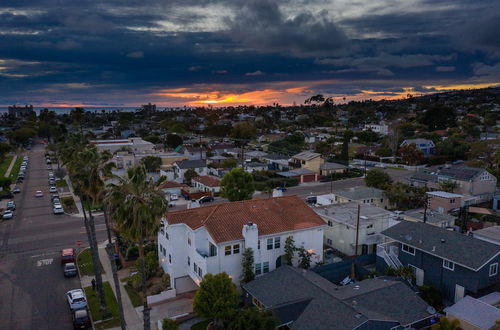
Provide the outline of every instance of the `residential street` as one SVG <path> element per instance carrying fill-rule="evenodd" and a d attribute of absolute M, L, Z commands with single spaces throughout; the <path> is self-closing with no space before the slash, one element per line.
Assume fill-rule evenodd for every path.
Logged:
<path fill-rule="evenodd" d="M 82 217 L 53 214 L 49 191 L 48 179 L 43 146 L 37 145 L 27 154 L 30 158 L 25 181 L 19 185 L 21 192 L 13 197 L 18 207 L 14 212 L 14 219 L 0 222 L 0 329 L 72 329 L 71 316 L 65 297 L 65 291 L 80 287 L 78 277 L 68 279 L 64 278 L 60 263 L 60 249 L 68 247 L 78 248 L 75 241 L 80 240 L 83 246 L 88 246 Z M 105 233 L 102 219 L 96 219 L 98 239 L 104 239 Z M 37 190 L 42 190 L 45 195 L 40 198 L 34 197 Z"/>

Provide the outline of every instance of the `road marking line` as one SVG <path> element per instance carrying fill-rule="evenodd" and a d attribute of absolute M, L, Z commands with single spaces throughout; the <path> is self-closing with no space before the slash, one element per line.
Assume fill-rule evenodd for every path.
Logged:
<path fill-rule="evenodd" d="M 38 260 L 36 265 L 38 266 L 36 267 L 46 266 L 52 264 L 52 263 L 54 259 L 52 258 L 48 258 L 50 259 L 44 259 Z"/>

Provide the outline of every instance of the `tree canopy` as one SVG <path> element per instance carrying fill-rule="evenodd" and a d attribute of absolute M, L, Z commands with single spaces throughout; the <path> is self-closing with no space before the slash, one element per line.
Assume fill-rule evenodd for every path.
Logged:
<path fill-rule="evenodd" d="M 255 190 L 253 178 L 251 174 L 247 172 L 240 168 L 233 168 L 230 172 L 226 173 L 221 181 L 221 195 L 226 198 L 231 202 L 251 199 Z"/>
<path fill-rule="evenodd" d="M 372 187 L 380 189 L 384 189 L 386 186 L 392 182 L 392 180 L 388 174 L 382 170 L 380 169 L 375 169 L 368 171 L 365 177 L 365 182 L 368 187 Z"/>

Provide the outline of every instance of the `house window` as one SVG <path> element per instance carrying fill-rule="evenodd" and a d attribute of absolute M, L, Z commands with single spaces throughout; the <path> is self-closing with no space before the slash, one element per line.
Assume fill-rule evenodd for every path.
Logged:
<path fill-rule="evenodd" d="M 189 246 L 190 244 L 191 246 L 191 239 L 189 236 L 187 240 Z"/>
<path fill-rule="evenodd" d="M 198 268 L 198 274 L 202 279 L 203 275 L 202 276 L 203 273 L 201 268 Z"/>
<path fill-rule="evenodd" d="M 415 255 L 415 250 L 414 248 L 409 246 L 405 244 L 402 244 L 402 248 L 401 246 L 402 251 L 403 251 L 409 254 L 414 255 Z"/>
<path fill-rule="evenodd" d="M 229 245 L 224 247 L 225 252 L 225 256 L 231 255 L 231 246 Z"/>
<path fill-rule="evenodd" d="M 257 243 L 259 244 L 257 244 L 257 248 L 260 249 L 260 241 L 259 239 Z"/>
<path fill-rule="evenodd" d="M 209 243 L 209 256 L 217 256 L 217 250 L 216 246 L 211 243 Z"/>
<path fill-rule="evenodd" d="M 198 267 L 196 263 L 193 263 L 194 267 L 193 265 L 194 271 L 196 273 L 197 273 Z"/>
<path fill-rule="evenodd" d="M 454 271 L 454 267 L 455 265 L 454 263 L 447 260 L 443 260 L 443 268 L 453 271 Z"/>
<path fill-rule="evenodd" d="M 259 275 L 262 274 L 261 264 L 260 263 L 256 263 L 255 266 L 255 275 Z"/>
<path fill-rule="evenodd" d="M 328 226 L 333 227 L 333 222 L 329 220 L 328 221 Z"/>
<path fill-rule="evenodd" d="M 373 224 L 369 225 L 368 224 L 367 229 L 373 228 Z"/>
<path fill-rule="evenodd" d="M 331 239 L 327 239 L 327 244 L 331 246 L 333 242 L 332 241 Z"/>
<path fill-rule="evenodd" d="M 280 248 L 280 237 L 276 237 L 274 243 L 274 248 L 276 249 Z"/>
<path fill-rule="evenodd" d="M 233 254 L 239 254 L 240 250 L 240 244 L 237 244 L 233 245 Z"/>
<path fill-rule="evenodd" d="M 380 202 L 383 203 L 384 199 L 382 198 L 381 197 Z"/>
<path fill-rule="evenodd" d="M 450 199 L 450 203 L 452 204 L 455 203 L 455 199 Z"/>
<path fill-rule="evenodd" d="M 169 239 L 169 237 L 168 232 L 165 232 L 165 236 L 168 241 Z"/>
<path fill-rule="evenodd" d="M 263 265 L 263 273 L 268 273 L 269 271 L 269 262 L 264 262 Z"/>
<path fill-rule="evenodd" d="M 172 263 L 172 259 L 170 253 L 169 256 L 169 263 Z"/>
<path fill-rule="evenodd" d="M 188 255 L 187 259 L 187 263 L 189 267 L 190 265 L 190 258 Z"/>
<path fill-rule="evenodd" d="M 498 263 L 494 263 L 490 265 L 489 272 L 489 277 L 494 276 L 498 274 Z"/>
<path fill-rule="evenodd" d="M 272 238 L 268 238 L 267 241 L 267 250 L 269 250 L 273 249 L 273 240 Z"/>

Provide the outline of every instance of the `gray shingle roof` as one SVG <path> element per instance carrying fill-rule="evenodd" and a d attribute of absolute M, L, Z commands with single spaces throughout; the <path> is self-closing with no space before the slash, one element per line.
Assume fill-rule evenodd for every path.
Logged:
<path fill-rule="evenodd" d="M 262 158 L 269 160 L 287 160 L 291 157 L 285 155 L 279 154 L 269 154 Z"/>
<path fill-rule="evenodd" d="M 328 162 L 326 162 L 322 164 L 321 163 L 320 168 L 324 170 L 339 169 L 344 169 L 348 168 L 344 165 L 336 163 Z"/>
<path fill-rule="evenodd" d="M 293 156 L 293 158 L 301 160 L 308 161 L 321 156 L 321 154 L 312 152 L 310 151 L 304 151 L 302 152 L 297 154 Z"/>
<path fill-rule="evenodd" d="M 481 168 L 463 167 L 452 167 L 448 168 L 444 168 L 439 171 L 439 175 L 459 180 L 470 180 L 484 171 L 485 170 Z"/>
<path fill-rule="evenodd" d="M 179 168 L 182 169 L 201 168 L 206 167 L 206 162 L 203 160 L 183 160 L 181 161 L 177 161 L 176 163 Z"/>
<path fill-rule="evenodd" d="M 483 267 L 489 260 L 500 253 L 498 246 L 454 231 L 451 231 L 431 225 L 419 222 L 401 221 L 401 222 L 383 231 L 382 234 L 394 240 L 411 246 L 417 249 L 450 261 L 476 271 Z"/>
<path fill-rule="evenodd" d="M 293 321 L 290 327 L 294 329 L 353 329 L 371 319 L 391 321 L 397 321 L 404 325 L 412 323 L 430 316 L 427 312 L 427 304 L 402 282 L 392 280 L 376 279 L 366 280 L 342 287 L 339 287 L 313 272 L 287 266 L 282 266 L 274 271 L 243 285 L 244 289 L 263 303 L 265 307 L 273 310 L 283 323 Z"/>
<path fill-rule="evenodd" d="M 496 321 L 500 319 L 500 309 L 497 308 L 472 297 L 466 296 L 455 304 L 445 309 L 446 313 L 465 321 L 481 329 L 493 329 Z"/>

